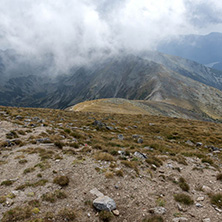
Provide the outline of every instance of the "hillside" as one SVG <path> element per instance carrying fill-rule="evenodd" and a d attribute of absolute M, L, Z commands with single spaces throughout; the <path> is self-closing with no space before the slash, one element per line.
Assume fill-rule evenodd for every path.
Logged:
<path fill-rule="evenodd" d="M 194 106 L 193 108 L 187 101 L 173 101 L 167 100 L 163 102 L 161 101 L 157 101 L 135 100 L 130 100 L 115 98 L 108 99 L 102 99 L 86 101 L 67 108 L 67 110 L 71 111 L 92 112 L 120 114 L 133 114 L 131 115 L 141 114 L 162 116 L 173 117 L 198 120 L 211 121 L 216 120 L 211 117 L 203 110 L 196 111 Z M 220 118 L 222 114 L 218 114 L 218 121 Z"/>
<path fill-rule="evenodd" d="M 221 105 L 222 73 L 188 60 L 159 53 L 146 51 L 137 55 L 123 54 L 98 61 L 84 66 L 74 67 L 67 73 L 61 73 L 54 77 L 49 63 L 48 69 L 45 68 L 47 64 L 42 68 L 36 65 L 32 66 L 20 61 L 16 66 L 17 59 L 14 64 L 10 56 L 7 59 L 8 66 L 4 65 L 0 72 L 0 105 L 11 106 L 39 107 L 58 108 L 63 109 L 84 101 L 105 98 L 121 98 L 134 100 L 164 101 L 168 100 L 181 102 L 186 101 L 198 112 L 204 109 L 209 116 L 216 118 L 220 116 Z M 6 59 L 2 59 L 3 64 Z"/>
<path fill-rule="evenodd" d="M 165 222 L 170 221 L 177 222 L 181 221 L 204 222 L 220 222 L 222 214 L 222 195 L 221 190 L 222 176 L 221 172 L 222 156 L 222 124 L 148 115 L 111 114 L 75 112 L 45 109 L 0 107 L 0 132 L 1 138 L 0 149 L 0 216 L 1 222 L 16 222 L 83 221 L 110 221 L 129 222 L 134 221 L 149 222 L 160 221 Z M 93 207 L 93 201 L 102 194 L 106 195 L 114 200 L 117 209 L 111 212 L 99 211 Z"/>
<path fill-rule="evenodd" d="M 171 39 L 170 41 L 166 41 L 159 45 L 158 50 L 164 53 L 189 59 L 208 66 L 215 69 L 222 70 L 222 60 L 221 62 L 222 54 L 220 49 L 222 42 L 222 33 L 216 32 L 205 35 L 190 35 L 180 36 L 179 38 Z"/>

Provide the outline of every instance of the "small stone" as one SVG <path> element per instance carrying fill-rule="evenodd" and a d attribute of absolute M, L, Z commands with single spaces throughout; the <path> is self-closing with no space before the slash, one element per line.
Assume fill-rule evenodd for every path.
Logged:
<path fill-rule="evenodd" d="M 209 218 L 205 218 L 201 221 L 204 222 L 211 222 L 211 219 Z"/>
<path fill-rule="evenodd" d="M 110 130 L 114 130 L 115 129 L 111 126 L 106 126 L 106 129 Z"/>
<path fill-rule="evenodd" d="M 89 213 L 86 215 L 89 217 L 92 215 Z"/>
<path fill-rule="evenodd" d="M 12 191 L 12 194 L 17 195 L 19 194 L 19 191 Z"/>
<path fill-rule="evenodd" d="M 172 164 L 170 163 L 169 163 L 165 166 L 172 169 L 173 168 L 174 168 Z"/>
<path fill-rule="evenodd" d="M 211 193 L 212 191 L 213 190 L 209 187 L 204 185 L 203 184 L 202 189 L 205 193 Z"/>
<path fill-rule="evenodd" d="M 124 138 L 122 134 L 119 134 L 118 137 L 119 140 L 123 140 Z"/>
<path fill-rule="evenodd" d="M 171 221 L 176 222 L 187 222 L 189 220 L 187 218 L 183 217 L 178 217 L 180 218 L 175 218 Z"/>
<path fill-rule="evenodd" d="M 131 136 L 135 139 L 139 138 L 139 135 L 135 134 Z"/>
<path fill-rule="evenodd" d="M 196 145 L 198 147 L 200 147 L 204 144 L 201 142 L 197 142 Z"/>
<path fill-rule="evenodd" d="M 202 201 L 206 198 L 202 197 L 198 197 L 197 199 L 198 203 L 200 201 Z"/>
<path fill-rule="evenodd" d="M 142 138 L 138 138 L 137 143 L 142 144 L 143 143 L 143 139 Z"/>
<path fill-rule="evenodd" d="M 189 140 L 188 139 L 185 143 L 190 146 L 193 146 L 195 144 Z"/>
<path fill-rule="evenodd" d="M 157 166 L 153 164 L 151 165 L 153 170 L 156 170 L 157 168 Z"/>
<path fill-rule="evenodd" d="M 10 199 L 6 201 L 6 205 L 9 207 L 13 205 L 14 203 L 14 201 Z"/>
<path fill-rule="evenodd" d="M 93 205 L 96 209 L 101 210 L 111 211 L 115 209 L 116 209 L 116 204 L 114 200 L 107 196 L 101 196 L 99 197 L 93 201 Z"/>
<path fill-rule="evenodd" d="M 203 205 L 199 203 L 196 203 L 196 207 L 200 208 L 204 206 Z"/>
<path fill-rule="evenodd" d="M 178 210 L 182 212 L 186 212 L 187 210 L 183 208 L 182 207 L 180 204 L 177 204 Z"/>
<path fill-rule="evenodd" d="M 151 208 L 149 211 L 150 213 L 162 215 L 166 213 L 166 209 L 163 207 L 154 207 L 156 208 Z"/>
<path fill-rule="evenodd" d="M 220 213 L 222 213 L 222 209 L 220 209 L 216 207 L 215 206 L 215 210 L 219 212 Z"/>
<path fill-rule="evenodd" d="M 142 159 L 147 159 L 147 156 L 146 155 L 142 153 L 137 151 L 137 152 L 134 153 L 134 157 L 135 156 Z"/>
<path fill-rule="evenodd" d="M 112 211 L 115 216 L 119 216 L 120 214 L 118 210 L 114 210 Z"/>
<path fill-rule="evenodd" d="M 95 189 L 90 190 L 90 193 L 97 196 L 98 197 L 104 196 L 104 194 L 100 192 L 97 188 L 93 188 Z"/>

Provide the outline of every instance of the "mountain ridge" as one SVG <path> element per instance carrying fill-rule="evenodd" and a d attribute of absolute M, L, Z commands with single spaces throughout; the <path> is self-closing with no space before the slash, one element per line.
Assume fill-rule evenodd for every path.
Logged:
<path fill-rule="evenodd" d="M 45 76 L 28 75 L 27 79 L 24 72 L 21 77 L 11 78 L 5 82 L 1 83 L 0 93 L 1 97 L 0 105 L 44 107 L 59 108 L 63 109 L 83 101 L 104 98 L 123 98 L 131 100 L 171 101 L 172 104 L 181 103 L 189 104 L 198 112 L 202 112 L 213 118 L 219 118 L 222 101 L 222 93 L 220 89 L 222 88 L 222 73 L 203 66 L 194 62 L 156 52 L 150 52 L 146 51 L 136 55 L 130 54 L 109 58 L 87 66 L 73 68 L 70 74 L 60 75 L 53 79 Z"/>

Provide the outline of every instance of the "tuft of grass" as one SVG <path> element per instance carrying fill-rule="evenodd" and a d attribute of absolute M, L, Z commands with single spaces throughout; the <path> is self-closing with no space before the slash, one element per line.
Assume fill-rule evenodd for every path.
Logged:
<path fill-rule="evenodd" d="M 23 173 L 25 174 L 30 173 L 35 171 L 35 168 L 26 168 Z"/>
<path fill-rule="evenodd" d="M 203 163 L 207 163 L 211 165 L 213 165 L 213 160 L 209 158 L 204 158 L 200 161 Z"/>
<path fill-rule="evenodd" d="M 146 158 L 146 162 L 150 165 L 154 164 L 156 167 L 160 167 L 162 164 L 162 160 L 154 156 L 151 157 L 150 156 L 147 160 Z"/>
<path fill-rule="evenodd" d="M 29 201 L 28 204 L 29 205 L 32 207 L 40 207 L 41 205 L 39 201 L 39 200 L 34 199 L 34 200 Z"/>
<path fill-rule="evenodd" d="M 25 221 L 25 220 L 30 218 L 32 215 L 32 208 L 28 206 L 24 207 L 16 207 L 7 211 L 3 214 L 3 218 L 2 218 L 1 222 L 10 222 Z"/>
<path fill-rule="evenodd" d="M 77 214 L 75 209 L 67 208 L 63 208 L 65 209 L 60 210 L 57 216 L 58 216 L 60 220 L 57 221 L 74 221 L 76 219 L 77 215 Z"/>
<path fill-rule="evenodd" d="M 122 169 L 118 170 L 115 172 L 117 176 L 122 177 L 124 176 L 122 175 L 124 175 L 122 170 L 120 170 Z"/>
<path fill-rule="evenodd" d="M 22 130 L 20 130 L 19 129 L 18 134 L 22 135 L 26 135 L 26 132 Z"/>
<path fill-rule="evenodd" d="M 42 179 L 34 183 L 26 183 L 21 185 L 16 188 L 16 190 L 23 190 L 28 187 L 34 187 L 43 186 L 49 181 L 45 179 Z"/>
<path fill-rule="evenodd" d="M 22 159 L 17 162 L 20 164 L 24 164 L 28 162 L 26 159 Z"/>
<path fill-rule="evenodd" d="M 109 171 L 105 173 L 105 177 L 110 179 L 111 178 L 115 177 L 114 176 L 114 173 Z"/>
<path fill-rule="evenodd" d="M 48 193 L 43 194 L 41 198 L 42 198 L 43 201 L 52 202 L 50 203 L 55 203 L 56 202 L 56 198 L 54 194 L 52 193 L 46 192 Z"/>
<path fill-rule="evenodd" d="M 1 185 L 8 186 L 12 185 L 14 182 L 15 181 L 10 180 L 6 180 L 2 182 L 1 181 Z"/>
<path fill-rule="evenodd" d="M 79 149 L 79 144 L 77 143 L 70 143 L 69 146 L 77 149 L 78 147 Z"/>
<path fill-rule="evenodd" d="M 141 222 L 164 222 L 163 218 L 160 216 L 155 215 L 153 216 L 152 216 L 148 218 L 143 219 L 143 221 Z"/>
<path fill-rule="evenodd" d="M 0 196 L 0 204 L 7 202 L 6 201 L 6 197 L 4 196 Z"/>
<path fill-rule="evenodd" d="M 137 167 L 137 163 L 135 161 L 131 162 L 133 161 L 123 160 L 120 162 L 127 167 L 130 168 L 131 168 L 135 170 L 138 175 L 139 173 L 139 171 Z"/>
<path fill-rule="evenodd" d="M 10 131 L 10 132 L 6 134 L 6 138 L 9 139 L 18 138 L 19 137 L 15 131 Z"/>
<path fill-rule="evenodd" d="M 64 145 L 65 144 L 59 141 L 56 141 L 54 144 L 57 148 L 62 149 Z"/>
<path fill-rule="evenodd" d="M 218 179 L 216 180 L 222 181 L 222 173 L 218 173 L 220 174 L 217 174 L 216 178 Z"/>
<path fill-rule="evenodd" d="M 218 193 L 216 194 L 212 194 L 210 195 L 211 203 L 211 204 L 215 205 L 219 208 L 222 209 L 222 193 Z"/>
<path fill-rule="evenodd" d="M 113 156 L 111 154 L 103 152 L 99 152 L 101 153 L 97 153 L 95 156 L 96 161 L 97 160 L 110 161 L 114 161 L 115 160 Z"/>
<path fill-rule="evenodd" d="M 54 178 L 53 183 L 57 184 L 63 187 L 68 185 L 69 184 L 69 180 L 68 176 L 58 176 Z"/>
<path fill-rule="evenodd" d="M 113 214 L 111 212 L 107 211 L 100 211 L 99 214 L 100 221 L 101 220 L 105 222 L 107 222 L 111 221 L 112 217 L 113 219 Z"/>
<path fill-rule="evenodd" d="M 174 197 L 175 201 L 176 201 L 180 203 L 182 203 L 186 205 L 192 205 L 194 202 L 189 195 L 187 195 L 185 194 L 182 193 L 174 195 Z"/>
<path fill-rule="evenodd" d="M 50 193 L 48 192 L 42 195 L 42 200 L 45 201 L 49 202 L 54 203 L 58 200 L 56 199 L 63 199 L 67 198 L 67 197 L 66 193 L 60 190 L 56 190 L 54 193 Z"/>
<path fill-rule="evenodd" d="M 70 134 L 71 132 L 71 130 L 69 129 L 64 129 L 64 132 Z"/>
<path fill-rule="evenodd" d="M 55 196 L 59 199 L 63 199 L 67 198 L 67 194 L 64 192 L 60 190 L 56 190 L 54 193 Z"/>
<path fill-rule="evenodd" d="M 180 177 L 179 180 L 179 185 L 182 190 L 188 192 L 190 188 L 188 184 L 187 184 L 185 179 L 182 177 Z"/>

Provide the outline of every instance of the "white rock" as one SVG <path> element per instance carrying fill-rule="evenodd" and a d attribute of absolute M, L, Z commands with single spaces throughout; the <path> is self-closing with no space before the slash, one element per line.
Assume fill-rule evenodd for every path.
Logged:
<path fill-rule="evenodd" d="M 156 208 L 152 208 L 148 211 L 155 214 L 157 214 L 162 215 L 166 213 L 166 209 L 163 207 L 154 207 Z"/>
<path fill-rule="evenodd" d="M 200 201 L 202 201 L 206 198 L 204 197 L 198 197 L 197 199 L 198 203 Z"/>
<path fill-rule="evenodd" d="M 120 214 L 118 210 L 114 210 L 112 211 L 115 216 L 119 216 Z"/>
<path fill-rule="evenodd" d="M 210 218 L 206 218 L 201 221 L 203 222 L 211 222 L 211 219 Z"/>
<path fill-rule="evenodd" d="M 90 190 L 90 193 L 97 196 L 97 197 L 101 197 L 105 195 L 104 194 L 100 192 L 97 188 L 93 188 L 95 189 Z"/>
<path fill-rule="evenodd" d="M 175 218 L 171 221 L 176 222 L 187 222 L 189 220 L 187 218 L 183 217 L 178 217 L 180 218 Z"/>
<path fill-rule="evenodd" d="M 222 213 L 222 210 L 216 207 L 215 206 L 215 210 L 219 212 L 220 213 Z"/>
<path fill-rule="evenodd" d="M 210 187 L 203 185 L 202 189 L 203 189 L 204 192 L 208 193 L 212 192 L 212 189 Z"/>
<path fill-rule="evenodd" d="M 204 206 L 203 205 L 199 203 L 196 203 L 196 207 L 200 208 Z"/>

